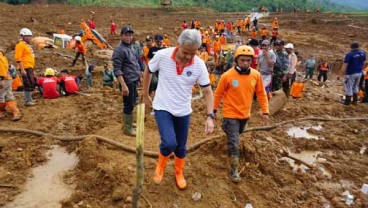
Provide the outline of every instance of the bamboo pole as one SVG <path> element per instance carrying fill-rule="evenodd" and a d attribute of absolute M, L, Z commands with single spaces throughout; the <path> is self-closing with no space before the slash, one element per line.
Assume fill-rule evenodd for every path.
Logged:
<path fill-rule="evenodd" d="M 139 201 L 142 191 L 143 184 L 144 178 L 144 163 L 143 159 L 144 147 L 144 122 L 145 108 L 145 104 L 142 103 L 138 105 L 137 110 L 137 123 L 136 144 L 136 172 L 137 182 L 136 186 L 133 190 L 133 194 L 132 205 L 133 208 L 138 208 Z"/>

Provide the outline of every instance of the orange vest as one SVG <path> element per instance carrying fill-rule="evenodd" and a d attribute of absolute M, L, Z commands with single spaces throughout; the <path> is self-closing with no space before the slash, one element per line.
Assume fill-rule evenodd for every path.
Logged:
<path fill-rule="evenodd" d="M 32 70 L 35 66 L 35 58 L 33 50 L 25 41 L 22 40 L 21 39 L 15 47 L 15 61 L 17 62 L 21 62 L 23 65 L 24 69 L 28 68 L 32 68 Z"/>
<path fill-rule="evenodd" d="M 302 92 L 304 91 L 305 87 L 304 83 L 300 82 L 294 82 L 291 87 L 290 91 L 290 95 L 295 98 L 301 98 L 302 96 Z"/>

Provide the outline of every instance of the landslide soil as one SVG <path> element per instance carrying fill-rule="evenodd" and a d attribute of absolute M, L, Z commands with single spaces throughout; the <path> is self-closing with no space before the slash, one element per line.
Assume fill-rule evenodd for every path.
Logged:
<path fill-rule="evenodd" d="M 172 161 L 168 164 L 162 184 L 158 186 L 153 184 L 150 178 L 154 170 L 156 158 L 145 157 L 145 165 L 143 194 L 147 200 L 140 199 L 141 207 L 149 207 L 149 202 L 154 207 L 242 207 L 249 202 L 255 207 L 322 207 L 326 202 L 335 207 L 344 207 L 343 191 L 348 190 L 356 197 L 354 207 L 367 207 L 367 196 L 361 195 L 359 189 L 363 183 L 368 183 L 368 168 L 367 151 L 360 153 L 361 147 L 368 146 L 367 135 L 368 121 L 292 122 L 271 130 L 245 133 L 241 135 L 240 152 L 240 167 L 243 180 L 241 184 L 233 184 L 228 178 L 228 166 L 226 150 L 226 140 L 220 127 L 221 118 L 219 118 L 214 136 L 219 136 L 188 155 L 185 170 L 188 188 L 180 192 L 175 185 L 174 173 Z M 67 182 L 77 184 L 72 197 L 61 202 L 63 207 L 130 207 L 129 198 L 135 185 L 135 155 L 112 146 L 100 143 L 93 136 L 79 142 L 65 142 L 24 134 L 0 133 L 0 206 L 7 204 L 19 194 L 30 173 L 31 169 L 46 162 L 45 152 L 53 144 L 57 144 L 77 153 L 81 162 L 64 177 Z M 260 24 L 269 25 L 274 17 L 279 17 L 281 36 L 288 42 L 292 42 L 303 58 L 311 54 L 319 59 L 324 58 L 333 64 L 328 82 L 323 85 L 316 82 L 308 82 L 304 98 L 296 100 L 290 99 L 282 111 L 271 117 L 271 124 L 283 121 L 311 116 L 320 117 L 367 117 L 368 104 L 360 104 L 347 107 L 337 103 L 343 91 L 342 83 L 335 80 L 335 73 L 339 70 L 344 54 L 349 51 L 349 46 L 352 40 L 361 41 L 363 49 L 367 50 L 366 37 L 368 18 L 328 13 L 309 14 L 301 13 L 272 13 L 260 20 Z M 76 7 L 65 5 L 35 5 L 13 6 L 0 3 L 0 45 L 6 46 L 8 59 L 13 63 L 14 45 L 19 38 L 19 30 L 23 27 L 31 28 L 35 36 L 45 36 L 62 28 L 69 34 L 78 32 L 81 19 L 87 20 L 93 12 L 97 23 L 97 29 L 113 47 L 119 43 L 119 36 L 109 35 L 109 24 L 112 19 L 119 25 L 130 24 L 134 27 L 137 39 L 141 40 L 147 35 L 158 33 L 168 33 L 174 43 L 180 31 L 180 25 L 183 20 L 199 19 L 204 26 L 213 25 L 216 19 L 235 20 L 240 17 L 244 17 L 247 13 L 217 13 L 196 8 L 187 8 L 183 9 L 87 7 Z M 118 92 L 102 88 L 100 72 L 103 60 L 96 57 L 98 47 L 88 44 L 88 59 L 94 61 L 98 66 L 94 76 L 94 88 L 84 95 L 69 96 L 53 100 L 43 100 L 36 92 L 37 107 L 24 108 L 22 100 L 22 93 L 15 93 L 23 116 L 22 120 L 13 123 L 9 118 L 0 121 L 1 127 L 29 129 L 62 136 L 94 134 L 104 136 L 134 148 L 135 140 L 122 134 L 121 126 L 122 98 Z M 73 69 L 69 68 L 71 59 L 55 54 L 60 53 L 72 56 L 74 52 L 62 49 L 35 50 L 36 58 L 36 69 L 39 74 L 47 67 L 58 69 L 67 68 L 77 74 L 83 74 L 84 69 L 80 63 Z M 294 171 L 287 162 L 281 159 L 279 152 L 281 148 L 289 148 L 291 152 L 320 151 L 324 162 L 317 163 L 315 168 L 305 171 Z M 205 106 L 203 100 L 193 101 L 193 111 L 188 142 L 189 146 L 208 137 L 204 133 Z M 153 117 L 146 113 L 145 126 L 145 150 L 158 151 L 159 139 L 158 131 Z M 323 130 L 310 132 L 325 139 L 318 140 L 296 139 L 288 136 L 287 129 L 293 126 L 309 126 L 321 125 Z M 248 128 L 262 125 L 256 104 Z M 202 197 L 199 201 L 192 201 L 192 194 L 196 192 L 201 193 Z M 324 168 L 329 174 L 323 174 L 319 167 Z"/>

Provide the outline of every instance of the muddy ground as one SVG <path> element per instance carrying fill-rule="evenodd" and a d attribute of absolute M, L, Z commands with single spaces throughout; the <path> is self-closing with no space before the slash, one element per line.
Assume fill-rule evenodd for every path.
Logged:
<path fill-rule="evenodd" d="M 360 189 L 363 183 L 368 183 L 368 151 L 364 151 L 364 147 L 368 146 L 367 135 L 368 121 L 313 121 L 291 122 L 274 129 L 244 133 L 241 137 L 241 169 L 242 183 L 234 184 L 228 178 L 228 165 L 226 151 L 226 139 L 221 131 L 219 118 L 214 136 L 219 138 L 205 144 L 188 155 L 185 170 L 188 187 L 184 192 L 176 189 L 172 161 L 167 167 L 163 183 L 158 186 L 153 184 L 150 178 L 154 170 L 156 158 L 145 157 L 145 166 L 143 194 L 147 200 L 140 199 L 142 207 L 189 207 L 244 207 L 247 202 L 256 207 L 321 207 L 329 203 L 333 207 L 345 207 L 343 192 L 347 190 L 355 197 L 353 207 L 368 207 L 368 196 L 361 194 Z M 78 142 L 63 142 L 27 134 L 2 133 L 0 135 L 0 206 L 13 201 L 17 194 L 21 193 L 32 168 L 44 164 L 47 160 L 44 154 L 54 143 L 63 146 L 70 151 L 76 151 L 80 161 L 75 169 L 70 171 L 64 178 L 67 183 L 74 183 L 76 187 L 71 197 L 62 201 L 62 207 L 130 207 L 129 198 L 135 185 L 135 155 L 112 146 L 100 143 L 93 136 Z M 278 14 L 274 13 L 260 20 L 260 24 L 270 25 L 272 19 L 277 16 L 280 22 L 281 36 L 288 42 L 292 42 L 303 57 L 313 53 L 318 59 L 324 58 L 334 65 L 328 80 L 324 85 L 308 81 L 304 98 L 296 100 L 290 99 L 285 108 L 271 118 L 271 124 L 310 116 L 343 118 L 352 117 L 367 117 L 368 104 L 360 104 L 347 107 L 337 103 L 343 93 L 342 83 L 336 80 L 335 75 L 341 65 L 341 60 L 348 50 L 352 40 L 360 40 L 363 49 L 367 50 L 366 36 L 368 17 L 349 16 L 340 14 L 324 13 L 319 14 L 289 13 Z M 141 39 L 148 35 L 167 32 L 173 43 L 179 33 L 182 20 L 198 19 L 205 25 L 212 25 L 216 19 L 234 20 L 246 13 L 217 13 L 196 8 L 182 9 L 85 7 L 75 7 L 64 5 L 35 5 L 13 6 L 0 4 L 0 44 L 6 46 L 9 59 L 13 61 L 14 53 L 12 49 L 18 38 L 20 28 L 29 27 L 36 36 L 46 36 L 48 32 L 55 32 L 62 27 L 68 35 L 78 32 L 80 19 L 88 19 L 94 11 L 98 30 L 112 46 L 118 45 L 119 37 L 109 35 L 109 23 L 113 18 L 119 26 L 130 23 L 135 29 L 137 38 Z M 44 100 L 36 93 L 37 107 L 24 108 L 22 100 L 22 93 L 15 93 L 21 111 L 24 115 L 21 121 L 13 122 L 8 119 L 0 121 L 0 128 L 19 128 L 40 131 L 56 135 L 68 136 L 94 134 L 104 136 L 134 148 L 135 140 L 122 134 L 121 126 L 122 99 L 119 93 L 101 87 L 101 77 L 97 71 L 94 75 L 95 88 L 83 95 L 70 96 L 54 100 Z M 36 69 L 39 74 L 46 66 L 58 69 L 67 68 L 77 74 L 83 74 L 83 68 L 80 63 L 73 69 L 67 67 L 72 61 L 55 53 L 74 54 L 66 49 L 46 49 L 41 51 L 36 51 Z M 193 112 L 188 142 L 189 146 L 206 138 L 204 131 L 205 108 L 203 100 L 193 101 Z M 293 154 L 310 153 L 318 158 L 312 169 L 295 170 L 278 152 L 283 148 L 289 148 Z M 146 114 L 145 150 L 158 152 L 159 137 L 154 118 Z M 294 126 L 301 127 L 322 125 L 321 131 L 311 129 L 307 131 L 324 139 L 297 139 L 287 134 L 287 130 Z M 104 62 L 95 56 L 98 47 L 88 44 L 88 58 L 100 66 Z M 262 126 L 257 106 L 255 106 L 248 127 Z M 201 193 L 202 197 L 199 201 L 192 200 L 192 195 L 195 191 Z"/>

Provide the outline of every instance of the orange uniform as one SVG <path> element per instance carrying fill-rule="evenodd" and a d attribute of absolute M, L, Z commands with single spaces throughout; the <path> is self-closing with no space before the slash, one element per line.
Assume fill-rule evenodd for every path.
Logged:
<path fill-rule="evenodd" d="M 77 48 L 77 51 L 83 54 L 86 54 L 87 51 L 83 43 L 81 42 L 79 43 L 77 42 L 74 48 Z"/>
<path fill-rule="evenodd" d="M 257 35 L 257 31 L 251 31 L 250 34 L 250 38 L 252 39 L 256 39 Z"/>
<path fill-rule="evenodd" d="M 2 52 L 0 52 L 0 80 L 10 80 L 12 79 L 11 75 L 10 77 L 8 72 L 9 70 L 9 66 L 7 58 L 4 56 Z"/>
<path fill-rule="evenodd" d="M 210 85 L 213 86 L 214 86 L 215 82 L 215 74 L 211 73 L 209 73 Z"/>
<path fill-rule="evenodd" d="M 166 47 L 170 47 L 171 43 L 170 44 L 170 39 L 167 37 L 166 36 L 163 40 L 163 45 Z"/>
<path fill-rule="evenodd" d="M 368 80 L 368 65 L 364 70 L 365 74 L 366 73 L 364 77 L 364 79 Z"/>
<path fill-rule="evenodd" d="M 215 92 L 214 95 L 214 109 L 218 109 L 221 102 L 222 98 L 224 98 L 223 103 L 223 118 L 245 119 L 250 117 L 251 109 L 254 93 L 256 93 L 261 109 L 264 114 L 269 114 L 268 101 L 261 74 L 257 70 L 251 69 L 250 75 L 243 74 L 239 74 L 234 67 L 223 74 L 221 77 Z"/>
<path fill-rule="evenodd" d="M 33 50 L 25 41 L 22 40 L 21 39 L 15 47 L 15 61 L 17 62 L 21 62 L 23 65 L 24 69 L 29 68 L 30 68 L 34 69 L 35 65 L 35 58 Z"/>
<path fill-rule="evenodd" d="M 269 32 L 267 29 L 263 28 L 260 30 L 261 37 L 262 36 L 268 36 Z"/>
<path fill-rule="evenodd" d="M 213 43 L 214 54 L 215 53 L 217 53 L 221 51 L 221 45 L 219 40 L 215 40 Z"/>
<path fill-rule="evenodd" d="M 290 91 L 290 95 L 294 98 L 302 98 L 302 93 L 305 89 L 305 84 L 302 82 L 294 82 L 291 87 Z"/>
<path fill-rule="evenodd" d="M 219 39 L 221 45 L 225 45 L 227 42 L 225 36 L 222 35 Z"/>
<path fill-rule="evenodd" d="M 323 71 L 327 71 L 328 69 L 328 64 L 329 63 L 325 62 L 321 64 L 319 68 L 319 70 Z"/>

